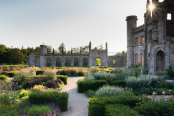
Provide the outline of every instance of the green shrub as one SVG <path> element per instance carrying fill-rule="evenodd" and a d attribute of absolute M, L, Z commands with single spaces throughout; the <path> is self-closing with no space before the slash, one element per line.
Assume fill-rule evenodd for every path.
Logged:
<path fill-rule="evenodd" d="M 79 71 L 78 72 L 78 76 L 84 76 L 84 72 L 81 70 Z"/>
<path fill-rule="evenodd" d="M 85 94 L 86 96 L 91 98 L 94 97 L 95 93 L 95 91 L 91 90 L 89 90 L 85 92 Z"/>
<path fill-rule="evenodd" d="M 142 115 L 138 113 L 140 112 L 138 112 L 133 109 L 132 109 L 128 106 L 121 104 L 116 104 L 114 105 L 106 105 L 105 108 L 105 116 L 142 116 Z"/>
<path fill-rule="evenodd" d="M 61 111 L 65 111 L 68 110 L 68 95 L 69 97 L 68 93 L 64 92 L 60 93 L 56 91 L 45 91 L 41 92 L 32 92 L 29 96 L 29 101 L 35 104 L 43 104 L 50 103 L 54 103 L 60 107 Z"/>
<path fill-rule="evenodd" d="M 44 70 L 37 70 L 36 73 L 36 75 L 40 75 L 44 74 Z"/>
<path fill-rule="evenodd" d="M 174 71 L 172 70 L 172 66 L 168 66 L 170 67 L 167 69 L 165 69 L 165 73 L 171 78 L 173 79 L 174 75 Z"/>
<path fill-rule="evenodd" d="M 57 79 L 61 79 L 63 81 L 66 86 L 68 82 L 68 76 L 66 75 L 56 75 Z"/>
<path fill-rule="evenodd" d="M 10 77 L 14 77 L 15 75 L 15 71 L 11 71 L 6 73 L 8 74 L 7 75 Z"/>
<path fill-rule="evenodd" d="M 166 82 L 164 87 L 170 89 L 174 89 L 174 82 Z"/>
<path fill-rule="evenodd" d="M 123 80 L 115 80 L 113 81 L 112 81 L 108 84 L 113 85 L 123 87 L 127 86 L 126 85 L 126 82 Z"/>
<path fill-rule="evenodd" d="M 142 75 L 137 78 L 138 77 L 129 77 L 125 79 L 126 85 L 128 87 L 133 89 L 134 91 L 134 89 L 145 88 L 150 88 L 156 86 L 154 87 L 159 87 L 162 85 L 160 83 L 161 81 L 158 76 L 146 75 Z"/>
<path fill-rule="evenodd" d="M 142 100 L 143 100 L 143 96 L 124 96 L 120 95 L 122 96 L 113 96 L 109 97 L 95 98 L 90 98 L 89 101 L 88 112 L 88 116 L 104 116 L 105 110 L 105 106 L 111 104 L 120 104 L 127 105 L 131 107 L 135 107 L 137 103 Z M 144 98 L 146 102 L 149 98 L 145 97 L 146 98 Z M 141 100 L 140 99 L 141 97 Z"/>
<path fill-rule="evenodd" d="M 16 106 L 4 106 L 0 107 L 0 115 L 3 116 L 19 116 L 20 115 L 17 104 Z"/>
<path fill-rule="evenodd" d="M 30 95 L 28 94 L 32 93 L 28 90 L 26 90 L 22 89 L 19 95 L 19 98 L 25 97 Z"/>
<path fill-rule="evenodd" d="M 102 72 L 100 73 L 94 73 L 93 75 L 96 81 L 97 80 L 106 80 L 107 75 L 105 74 L 107 73 Z"/>
<path fill-rule="evenodd" d="M 83 78 L 86 80 L 95 80 L 94 76 L 91 74 L 88 75 Z"/>
<path fill-rule="evenodd" d="M 78 81 L 77 84 L 78 88 L 77 89 L 79 93 L 83 93 L 88 90 L 95 90 L 102 86 L 106 84 L 106 81 L 104 80 L 97 80 L 95 81 Z"/>
<path fill-rule="evenodd" d="M 3 69 L 3 71 L 9 71 L 9 66 L 4 66 Z"/>
<path fill-rule="evenodd" d="M 141 89 L 137 90 L 139 89 L 133 90 L 133 93 L 136 95 L 144 95 L 142 94 L 152 95 L 153 92 L 157 92 L 157 95 L 163 95 L 162 92 L 165 91 L 165 94 L 168 95 L 174 94 L 174 88 L 170 93 L 169 89 L 163 88 L 144 88 L 142 89 Z"/>
<path fill-rule="evenodd" d="M 146 101 L 143 101 L 137 104 L 137 107 L 135 107 L 135 110 L 139 111 L 139 113 L 144 115 L 145 116 L 173 116 L 174 114 L 174 107 L 173 103 L 174 105 L 174 100 L 172 98 L 167 100 L 163 100 L 162 98 L 159 100 L 154 101 L 154 99 Z"/>
<path fill-rule="evenodd" d="M 55 69 L 47 69 L 44 71 L 44 75 L 45 74 L 47 79 L 50 80 L 55 80 L 56 78 L 56 74 L 57 70 Z"/>
<path fill-rule="evenodd" d="M 6 82 L 8 81 L 8 77 L 4 75 L 0 75 L 0 80 L 2 80 Z"/>
<path fill-rule="evenodd" d="M 107 85 L 105 86 L 104 86 L 100 88 L 95 92 L 95 96 L 96 98 L 110 96 L 127 95 L 125 96 L 132 95 L 134 94 L 130 91 L 126 91 L 122 88 L 114 86 Z"/>
<path fill-rule="evenodd" d="M 50 106 L 46 106 L 42 105 L 43 106 L 37 105 L 34 105 L 26 107 L 25 106 L 25 110 L 29 116 L 39 116 L 40 114 L 44 114 L 45 113 L 46 114 L 52 112 L 52 108 Z"/>

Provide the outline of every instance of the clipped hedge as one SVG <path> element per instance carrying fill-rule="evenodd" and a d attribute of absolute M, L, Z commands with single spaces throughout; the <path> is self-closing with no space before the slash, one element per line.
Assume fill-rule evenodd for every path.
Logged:
<path fill-rule="evenodd" d="M 14 77 L 15 75 L 15 71 L 11 71 L 6 73 L 8 74 L 7 75 L 10 77 Z"/>
<path fill-rule="evenodd" d="M 66 75 L 56 75 L 57 79 L 61 79 L 63 81 L 66 86 L 68 82 L 68 76 Z"/>
<path fill-rule="evenodd" d="M 37 70 L 36 73 L 36 75 L 40 75 L 44 74 L 44 70 Z"/>
<path fill-rule="evenodd" d="M 135 107 L 137 103 L 138 103 L 143 99 L 143 96 L 125 96 L 122 95 L 118 96 L 107 97 L 97 98 L 90 98 L 89 103 L 88 112 L 88 116 L 104 116 L 105 110 L 105 106 L 111 104 L 120 104 L 127 105 L 131 107 Z M 146 101 L 150 98 L 144 97 L 145 101 Z M 140 99 L 141 97 L 141 100 Z"/>
<path fill-rule="evenodd" d="M 88 90 L 95 90 L 102 86 L 106 84 L 106 80 L 94 80 L 96 81 L 92 80 L 88 80 L 86 81 L 78 81 L 77 84 L 78 88 L 77 89 L 79 93 L 83 93 Z"/>
<path fill-rule="evenodd" d="M 112 85 L 124 87 L 126 86 L 126 82 L 123 80 L 113 80 L 115 81 L 110 81 L 109 84 Z"/>
<path fill-rule="evenodd" d="M 0 80 L 7 81 L 8 81 L 8 77 L 5 75 L 0 75 Z"/>
<path fill-rule="evenodd" d="M 44 91 L 42 92 L 32 92 L 29 96 L 29 100 L 31 103 L 38 104 L 54 103 L 60 107 L 61 111 L 65 111 L 68 110 L 68 97 L 69 97 L 68 93 L 64 92 L 60 93 L 56 91 Z"/>
<path fill-rule="evenodd" d="M 133 110 L 135 109 L 132 109 L 128 106 L 121 104 L 113 104 L 115 105 L 111 104 L 113 105 L 106 105 L 105 108 L 105 116 L 142 116 L 142 115 L 138 113 L 140 112 Z"/>

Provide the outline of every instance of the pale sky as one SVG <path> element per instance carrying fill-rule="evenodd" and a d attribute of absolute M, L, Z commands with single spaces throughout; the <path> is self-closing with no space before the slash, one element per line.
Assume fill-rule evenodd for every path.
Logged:
<path fill-rule="evenodd" d="M 65 45 L 67 50 L 69 50 L 73 47 L 77 47 L 81 46 L 88 45 L 90 40 L 92 43 L 92 48 L 103 44 L 105 49 L 105 43 L 108 42 L 108 52 L 116 52 L 120 51 L 127 50 L 127 34 L 126 17 L 130 15 L 137 15 L 138 19 L 138 26 L 142 25 L 144 21 L 144 14 L 146 10 L 146 4 L 147 0 L 0 0 L 0 43 L 5 45 L 10 48 L 11 46 L 21 48 L 21 45 L 25 47 L 23 48 L 40 46 L 40 44 L 44 42 L 46 45 L 50 45 L 57 49 L 59 45 L 63 42 Z M 159 1 L 162 2 L 163 0 Z"/>

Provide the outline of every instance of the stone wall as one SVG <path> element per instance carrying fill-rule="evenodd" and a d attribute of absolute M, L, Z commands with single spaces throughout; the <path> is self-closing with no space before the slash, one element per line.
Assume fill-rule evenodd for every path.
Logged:
<path fill-rule="evenodd" d="M 127 55 L 126 57 L 122 56 L 109 56 L 108 66 L 111 67 L 124 67 L 126 63 L 126 59 Z"/>

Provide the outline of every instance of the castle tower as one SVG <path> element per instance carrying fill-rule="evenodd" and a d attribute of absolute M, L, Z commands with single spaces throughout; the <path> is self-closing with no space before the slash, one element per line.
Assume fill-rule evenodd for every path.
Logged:
<path fill-rule="evenodd" d="M 137 27 L 137 19 L 138 21 L 137 16 L 129 16 L 126 18 L 127 24 L 127 66 L 132 66 L 130 65 L 134 64 L 134 39 L 135 41 L 133 33 L 133 29 Z"/>
<path fill-rule="evenodd" d="M 47 46 L 45 45 L 40 45 L 40 55 L 44 55 L 47 54 Z"/>

